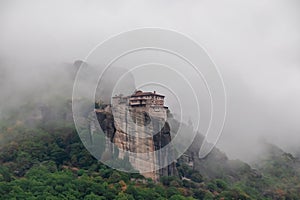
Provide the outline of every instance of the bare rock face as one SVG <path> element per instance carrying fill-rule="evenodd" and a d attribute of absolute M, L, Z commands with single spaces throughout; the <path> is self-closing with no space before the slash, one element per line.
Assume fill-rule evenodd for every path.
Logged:
<path fill-rule="evenodd" d="M 124 104 L 119 104 L 119 105 L 112 107 L 108 105 L 103 109 L 96 110 L 96 114 L 100 125 L 107 138 L 119 148 L 118 156 L 121 160 L 126 156 L 124 152 L 129 152 L 133 153 L 129 157 L 129 161 L 132 167 L 142 172 L 145 177 L 157 180 L 162 176 L 168 176 L 177 174 L 175 163 L 158 170 L 158 166 L 165 166 L 163 162 L 167 160 L 168 154 L 163 152 L 157 154 L 157 151 L 167 145 L 171 140 L 170 128 L 169 124 L 165 122 L 166 116 L 166 109 L 156 110 L 147 108 L 133 108 Z M 106 148 L 111 148 L 109 144 Z"/>

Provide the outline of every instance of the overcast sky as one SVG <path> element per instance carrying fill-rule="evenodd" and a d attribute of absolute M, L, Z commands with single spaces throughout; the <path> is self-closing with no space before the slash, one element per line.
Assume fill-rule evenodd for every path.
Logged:
<path fill-rule="evenodd" d="M 190 36 L 205 47 L 211 57 L 219 68 L 223 76 L 228 95 L 228 115 L 224 131 L 217 146 L 227 153 L 230 157 L 246 159 L 253 156 L 259 147 L 258 142 L 264 140 L 274 143 L 289 151 L 299 151 L 300 131 L 300 25 L 300 2 L 296 0 L 226 0 L 222 1 L 210 0 L 194 0 L 144 1 L 140 0 L 130 1 L 93 1 L 89 0 L 75 1 L 25 1 L 3 0 L 0 3 L 0 63 L 16 63 L 17 73 L 26 75 L 36 71 L 35 67 L 42 63 L 72 63 L 76 60 L 85 58 L 92 48 L 112 35 L 135 28 L 148 27 L 158 27 L 176 30 Z"/>

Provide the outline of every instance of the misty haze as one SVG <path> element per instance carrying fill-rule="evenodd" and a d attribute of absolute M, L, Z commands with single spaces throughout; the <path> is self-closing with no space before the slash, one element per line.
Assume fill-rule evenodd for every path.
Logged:
<path fill-rule="evenodd" d="M 300 56 L 300 2 L 293 0 L 240 1 L 236 0 L 216 1 L 92 1 L 14 1 L 2 0 L 0 6 L 0 199 L 193 199 L 300 199 Z M 201 58 L 199 69 L 203 69 L 203 77 L 178 55 L 162 50 L 152 49 L 150 42 L 147 48 L 126 53 L 145 40 L 158 45 L 170 40 L 170 48 L 178 48 L 187 53 L 193 58 Z M 201 53 L 194 51 L 189 44 L 182 46 L 175 32 L 200 45 Z M 151 29 L 173 32 L 168 39 L 164 34 L 152 35 Z M 126 33 L 135 30 L 142 30 L 136 37 L 126 38 Z M 206 72 L 215 73 L 218 79 L 209 78 L 205 81 Z M 108 60 L 120 52 L 125 55 L 113 61 Z M 210 153 L 201 158 L 201 145 Z M 224 94 L 214 93 L 211 88 L 224 89 Z M 221 130 L 220 134 L 206 136 L 207 132 Z M 210 121 L 218 117 L 218 128 Z"/>

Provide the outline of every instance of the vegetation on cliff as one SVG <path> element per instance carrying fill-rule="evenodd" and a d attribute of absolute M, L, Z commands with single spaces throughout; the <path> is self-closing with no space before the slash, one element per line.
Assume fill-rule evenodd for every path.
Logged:
<path fill-rule="evenodd" d="M 286 153 L 271 144 L 267 149 L 269 153 L 255 164 L 255 170 L 249 165 L 243 162 L 229 160 L 224 153 L 216 149 L 204 160 L 198 160 L 194 158 L 192 167 L 182 157 L 177 163 L 178 176 L 162 177 L 160 182 L 155 182 L 140 175 L 124 173 L 110 168 L 98 162 L 84 147 L 76 132 L 73 122 L 65 120 L 66 116 L 58 118 L 53 110 L 49 110 L 48 117 L 46 121 L 41 117 L 37 124 L 32 125 L 31 121 L 22 121 L 23 116 L 16 115 L 2 119 L 0 126 L 0 136 L 1 140 L 0 151 L 0 199 L 150 199 L 261 199 L 300 199 L 300 161 L 292 155 Z M 28 119 L 33 117 L 26 115 Z"/>

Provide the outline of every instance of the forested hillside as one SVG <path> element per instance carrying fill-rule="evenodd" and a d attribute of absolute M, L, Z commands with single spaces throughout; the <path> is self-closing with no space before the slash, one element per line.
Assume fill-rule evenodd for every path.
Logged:
<path fill-rule="evenodd" d="M 65 120 L 65 116 L 60 118 L 56 117 L 50 118 L 46 121 L 40 120 L 33 125 L 31 121 L 22 120 L 23 115 L 16 113 L 10 117 L 2 118 L 0 133 L 1 140 L 0 163 L 0 199 L 280 199 L 300 199 L 300 183 L 299 160 L 292 155 L 284 152 L 271 144 L 266 150 L 270 153 L 255 164 L 255 170 L 249 165 L 238 160 L 234 161 L 228 160 L 225 154 L 216 148 L 205 160 L 195 161 L 195 167 L 190 167 L 183 159 L 179 159 L 177 163 L 178 176 L 162 177 L 159 183 L 138 174 L 130 174 L 117 171 L 100 163 L 89 154 L 83 146 L 77 134 L 72 121 Z"/>

